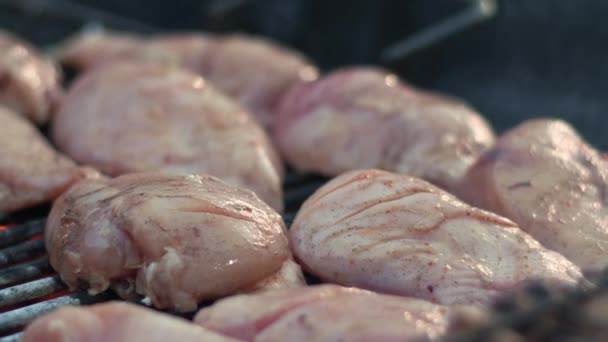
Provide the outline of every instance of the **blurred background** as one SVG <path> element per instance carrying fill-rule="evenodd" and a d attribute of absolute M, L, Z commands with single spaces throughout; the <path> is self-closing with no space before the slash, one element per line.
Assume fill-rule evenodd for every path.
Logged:
<path fill-rule="evenodd" d="M 14 30 L 40 45 L 52 44 L 82 28 L 84 14 L 88 22 L 101 23 L 119 29 L 147 32 L 162 31 L 199 30 L 218 32 L 247 32 L 266 36 L 305 53 L 326 71 L 349 64 L 379 64 L 391 69 L 409 82 L 421 87 L 437 90 L 463 98 L 488 117 L 499 132 L 529 117 L 547 116 L 564 118 L 578 128 L 587 139 L 600 148 L 608 149 L 608 134 L 603 133 L 608 124 L 608 97 L 604 94 L 608 86 L 608 25 L 604 24 L 608 9 L 608 2 L 595 0 L 509 0 L 487 1 L 447 0 L 339 0 L 333 1 L 311 0 L 183 0 L 161 1 L 131 0 L 60 0 L 0 0 L 0 27 Z"/>

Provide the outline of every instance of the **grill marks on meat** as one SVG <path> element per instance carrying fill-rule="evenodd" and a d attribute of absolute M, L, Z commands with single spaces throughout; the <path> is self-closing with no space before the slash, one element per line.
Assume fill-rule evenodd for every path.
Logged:
<path fill-rule="evenodd" d="M 280 340 L 301 341 L 412 341 L 435 339 L 445 334 L 448 328 L 448 318 L 454 309 L 411 298 L 405 298 L 376 294 L 368 291 L 331 285 L 320 285 L 305 288 L 282 290 L 251 295 L 241 295 L 222 300 L 209 307 L 202 309 L 195 318 L 195 322 L 210 330 L 229 336 L 250 341 L 276 341 Z"/>
<path fill-rule="evenodd" d="M 235 342 L 239 340 L 217 334 L 179 318 L 160 313 L 132 304 L 114 302 L 84 307 L 64 307 L 54 311 L 34 321 L 25 331 L 21 341 L 26 342 L 46 341 L 51 342 L 75 341 L 98 342 L 110 341 L 119 342 L 137 341 L 160 342 L 175 340 L 186 342 L 198 342 L 202 341 L 217 342 Z"/>
<path fill-rule="evenodd" d="M 210 176 L 185 176 L 145 173 L 124 175 L 110 180 L 87 180 L 76 184 L 55 202 L 47 223 L 46 243 L 52 265 L 68 285 L 73 288 L 83 282 L 88 284 L 90 293 L 98 293 L 112 287 L 123 297 L 127 298 L 137 294 L 147 296 L 155 307 L 184 311 L 193 311 L 201 300 L 216 298 L 234 293 L 300 286 L 304 284 L 301 270 L 291 259 L 285 227 L 280 216 L 256 197 L 252 192 L 234 187 Z"/>
<path fill-rule="evenodd" d="M 493 211 L 510 218 L 547 248 L 555 250 L 565 256 L 586 271 L 595 272 L 608 266 L 608 204 L 605 197 L 608 181 L 608 162 L 601 154 L 586 143 L 569 124 L 559 120 L 539 119 L 525 122 L 503 135 L 498 141 L 495 147 L 488 151 L 470 170 L 460 186 L 458 193 L 463 199 L 473 204 Z"/>
<path fill-rule="evenodd" d="M 61 95 L 60 75 L 54 65 L 43 57 L 34 47 L 7 32 L 0 30 L 0 104 L 9 108 L 25 116 L 37 124 L 44 124 L 49 118 L 53 106 Z"/>
<path fill-rule="evenodd" d="M 369 68 L 349 68 L 334 72 L 319 80 L 294 86 L 283 99 L 279 107 L 274 128 L 275 138 L 285 158 L 298 169 L 317 172 L 330 176 L 349 170 L 365 168 L 381 168 L 424 178 L 450 190 L 485 149 L 492 145 L 494 138 L 491 128 L 481 116 L 465 104 L 449 98 L 420 91 L 401 83 L 395 76 L 380 70 Z"/>
<path fill-rule="evenodd" d="M 350 172 L 337 177 L 322 187 L 304 203 L 290 230 L 291 241 L 295 256 L 312 273 L 327 281 L 394 294 L 417 297 L 442 304 L 486 304 L 499 295 L 530 279 L 539 278 L 565 285 L 574 285 L 582 279 L 580 269 L 560 255 L 544 248 L 511 221 L 491 213 L 464 204 L 451 195 L 419 179 L 377 170 L 364 170 Z"/>
<path fill-rule="evenodd" d="M 319 72 L 305 57 L 295 52 L 279 46 L 270 41 L 258 37 L 242 35 L 233 35 L 222 37 L 197 33 L 181 33 L 155 36 L 147 39 L 119 34 L 90 34 L 78 37 L 68 42 L 59 55 L 60 62 L 83 70 L 120 60 L 144 61 L 184 67 L 206 78 L 217 88 L 235 99 L 252 113 L 259 122 L 266 128 L 270 126 L 278 103 L 283 94 L 293 85 L 316 78 Z"/>
<path fill-rule="evenodd" d="M 24 118 L 11 110 L 0 106 L 0 154 L 0 212 L 8 212 L 37 205 L 53 199 L 75 182 L 87 176 L 95 176 L 95 172 L 78 167 L 70 160 L 53 149 L 33 125 Z"/>
<path fill-rule="evenodd" d="M 157 171 L 186 174 L 192 173 L 209 174 L 220 177 L 233 184 L 251 189 L 264 200 L 278 210 L 282 210 L 282 192 L 281 188 L 282 168 L 277 155 L 264 131 L 243 108 L 213 88 L 200 77 L 182 70 L 150 63 L 117 62 L 96 69 L 77 81 L 67 94 L 54 120 L 52 133 L 53 139 L 62 150 L 79 162 L 90 164 L 110 175 L 142 171 Z"/>

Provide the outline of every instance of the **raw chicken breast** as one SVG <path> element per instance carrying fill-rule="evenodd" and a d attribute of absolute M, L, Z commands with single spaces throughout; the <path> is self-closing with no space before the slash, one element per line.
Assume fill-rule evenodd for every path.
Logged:
<path fill-rule="evenodd" d="M 37 205 L 53 199 L 66 189 L 72 184 L 86 176 L 94 177 L 96 173 L 92 170 L 77 167 L 73 162 L 53 149 L 35 127 L 23 117 L 8 109 L 0 106 L 0 167 L 0 212 L 8 212 Z"/>
<path fill-rule="evenodd" d="M 303 204 L 290 230 L 291 243 L 295 256 L 307 270 L 325 280 L 345 285 L 361 287 L 381 292 L 416 297 L 442 304 L 466 304 L 485 305 L 501 294 L 516 287 L 522 282 L 535 278 L 566 285 L 575 285 L 583 279 L 579 268 L 557 253 L 547 250 L 508 219 L 464 204 L 448 193 L 420 179 L 377 170 L 360 170 L 346 173 L 334 179 L 322 187 Z"/>
<path fill-rule="evenodd" d="M 202 72 L 207 53 L 214 42 L 214 37 L 199 33 L 179 33 L 158 35 L 146 38 L 124 33 L 100 32 L 88 32 L 73 37 L 62 45 L 56 53 L 56 57 L 62 64 L 73 68 L 79 71 L 84 71 L 110 62 L 113 63 L 125 60 L 153 62 L 164 64 L 184 67 L 198 73 Z"/>
<path fill-rule="evenodd" d="M 378 69 L 360 67 L 338 70 L 316 81 L 302 84 L 295 87 L 284 97 L 275 120 L 274 132 L 276 141 L 285 158 L 296 168 L 333 176 L 345 171 L 364 168 L 380 168 L 423 178 L 448 189 L 452 188 L 483 151 L 492 145 L 494 138 L 493 132 L 485 120 L 467 105 L 453 99 L 417 90 L 402 83 L 395 76 Z"/>
<path fill-rule="evenodd" d="M 162 62 L 183 67 L 191 71 L 205 76 L 204 72 L 208 58 L 209 53 L 216 47 L 216 37 L 211 35 L 191 32 L 192 33 L 181 33 L 167 34 L 154 36 L 147 40 L 140 49 L 134 53 L 134 57 L 150 61 Z"/>
<path fill-rule="evenodd" d="M 243 289 L 242 292 L 258 292 L 289 288 L 297 288 L 303 286 L 306 282 L 300 266 L 290 256 L 282 265 L 280 270 L 266 278 L 259 281 L 249 288 Z"/>
<path fill-rule="evenodd" d="M 472 204 L 488 209 L 512 219 L 524 230 L 546 247 L 562 254 L 586 271 L 600 271 L 608 265 L 608 160 L 584 141 L 571 126 L 560 120 L 539 119 L 526 122 L 504 134 L 493 148 L 487 152 L 469 171 L 458 192 L 459 196 Z"/>
<path fill-rule="evenodd" d="M 110 176 L 139 171 L 157 171 L 186 174 L 194 173 L 218 176 L 230 183 L 250 189 L 277 210 L 281 210 L 283 205 L 281 188 L 282 166 L 264 131 L 242 107 L 213 88 L 201 77 L 183 70 L 151 63 L 119 62 L 95 69 L 77 81 L 67 94 L 53 122 L 52 133 L 53 139 L 60 149 L 79 162 L 92 165 Z"/>
<path fill-rule="evenodd" d="M 293 51 L 278 46 L 269 41 L 248 36 L 235 35 L 224 38 L 216 44 L 209 54 L 206 63 L 206 69 L 202 73 L 207 79 L 219 89 L 238 100 L 244 106 L 249 109 L 263 126 L 267 127 L 271 125 L 279 101 L 285 92 L 293 86 L 303 81 L 316 79 L 318 71 L 307 59 Z"/>
<path fill-rule="evenodd" d="M 241 291 L 264 289 L 272 282 L 279 283 L 276 288 L 298 286 L 304 284 L 298 265 L 289 264 L 290 254 L 284 223 L 278 214 L 249 191 L 231 186 L 214 177 L 194 175 L 165 175 L 157 173 L 134 173 L 112 179 L 86 180 L 76 184 L 56 200 L 47 221 L 46 244 L 51 264 L 65 282 L 72 288 L 87 285 L 90 293 L 99 293 L 111 287 L 125 298 L 138 294 L 147 296 L 154 307 L 182 311 L 193 311 L 202 300 L 217 298 Z M 294 272 L 299 274 L 299 285 L 292 280 Z"/>
<path fill-rule="evenodd" d="M 34 321 L 25 331 L 21 342 L 38 342 L 42 341 L 53 342 L 128 342 L 135 341 L 158 342 L 174 341 L 191 342 L 236 342 L 237 340 L 214 333 L 182 319 L 160 313 L 132 304 L 114 302 L 84 307 L 77 307 L 69 306 L 58 309 Z"/>
<path fill-rule="evenodd" d="M 418 299 L 397 297 L 377 294 L 368 291 L 331 285 L 320 285 L 305 288 L 282 290 L 250 295 L 238 295 L 220 301 L 209 307 L 202 309 L 195 318 L 195 322 L 212 331 L 244 340 L 260 342 L 265 341 L 417 341 L 435 339 L 445 334 L 448 328 L 448 317 L 453 309 Z"/>
<path fill-rule="evenodd" d="M 86 32 L 75 36 L 62 44 L 55 53 L 55 58 L 63 65 L 68 66 L 78 71 L 82 71 L 111 62 L 115 62 L 132 56 L 143 47 L 143 38 L 131 34 L 112 32 Z"/>
<path fill-rule="evenodd" d="M 46 59 L 32 46 L 7 32 L 0 30 L 0 104 L 10 108 L 23 115 L 37 124 L 44 124 L 49 118 L 53 106 L 61 95 L 60 75 L 54 65 Z"/>
<path fill-rule="evenodd" d="M 184 67 L 207 78 L 214 86 L 236 99 L 255 116 L 264 127 L 269 127 L 281 96 L 292 86 L 303 81 L 315 79 L 319 71 L 303 56 L 286 48 L 281 47 L 265 39 L 241 35 L 233 35 L 224 37 L 201 33 L 190 32 L 153 36 L 148 39 L 119 34 L 86 34 L 71 40 L 59 53 L 59 61 L 82 71 L 109 62 L 116 62 L 122 60 L 145 61 Z"/>

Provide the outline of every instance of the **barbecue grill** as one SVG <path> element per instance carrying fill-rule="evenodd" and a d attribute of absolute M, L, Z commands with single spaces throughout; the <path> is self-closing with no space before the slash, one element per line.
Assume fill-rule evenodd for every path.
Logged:
<path fill-rule="evenodd" d="M 49 207 L 42 206 L 7 215 L 0 213 L 0 342 L 17 341 L 24 326 L 39 316 L 60 306 L 92 304 L 119 298 L 109 291 L 92 297 L 84 290 L 70 292 L 51 267 L 46 253 L 42 236 Z M 533 284 L 520 292 L 504 298 L 496 304 L 494 314 L 485 322 L 463 329 L 461 333 L 448 338 L 452 341 L 484 341 L 491 340 L 507 331 L 538 339 L 581 335 L 583 330 L 587 328 L 582 311 L 583 305 L 597 298 L 608 296 L 608 271 L 595 277 L 595 285 L 583 289 L 559 290 L 547 288 L 541 284 Z M 87 27 L 109 26 L 115 29 L 142 32 L 154 32 L 155 28 L 137 21 L 63 0 L 30 0 L 20 1 L 0 0 L 0 24 L 18 33 L 39 45 L 47 45 Z M 427 48 L 492 16 L 496 10 L 495 1 L 472 1 L 470 5 L 434 25 L 388 47 L 381 54 L 380 59 L 389 63 Z M 283 217 L 288 225 L 292 222 L 298 209 L 304 200 L 327 180 L 322 177 L 289 170 L 284 183 L 285 211 Z M 226 1 L 230 6 L 214 10 L 225 11 L 245 1 Z"/>

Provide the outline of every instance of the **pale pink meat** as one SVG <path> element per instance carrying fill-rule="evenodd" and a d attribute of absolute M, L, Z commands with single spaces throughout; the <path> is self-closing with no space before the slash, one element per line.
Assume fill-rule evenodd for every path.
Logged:
<path fill-rule="evenodd" d="M 135 35 L 115 32 L 87 32 L 75 36 L 65 42 L 59 47 L 55 53 L 55 58 L 63 65 L 68 66 L 78 71 L 82 71 L 111 62 L 115 62 L 133 56 L 135 52 L 143 48 L 143 38 Z"/>
<path fill-rule="evenodd" d="M 52 148 L 36 127 L 22 116 L 8 109 L 0 106 L 0 167 L 0 212 L 8 212 L 33 206 L 52 200 L 72 184 L 86 176 L 96 176 L 94 171 L 78 167 L 69 159 Z"/>
<path fill-rule="evenodd" d="M 439 338 L 447 332 L 449 316 L 454 309 L 417 299 L 383 295 L 359 289 L 342 287 L 334 285 L 319 285 L 303 288 L 273 291 L 259 294 L 234 296 L 220 301 L 209 307 L 201 309 L 195 318 L 195 322 L 212 331 L 244 340 L 260 342 L 267 341 L 421 341 Z"/>
<path fill-rule="evenodd" d="M 205 76 L 206 65 L 209 54 L 216 48 L 216 37 L 208 34 L 190 32 L 188 33 L 180 33 L 166 34 L 153 36 L 146 40 L 141 48 L 134 52 L 134 57 L 152 61 L 162 62 L 169 64 L 178 65 L 198 74 Z"/>
<path fill-rule="evenodd" d="M 217 88 L 238 101 L 253 114 L 264 127 L 270 128 L 279 100 L 288 89 L 298 83 L 317 78 L 318 71 L 307 58 L 295 52 L 264 39 L 251 36 L 239 35 L 221 36 L 192 32 L 159 35 L 145 38 L 119 34 L 91 34 L 80 36 L 70 41 L 59 53 L 59 60 L 64 64 L 83 70 L 107 63 L 125 60 L 153 62 L 168 65 L 181 66 L 205 77 Z"/>
<path fill-rule="evenodd" d="M 415 89 L 402 83 L 393 75 L 378 69 L 361 67 L 338 70 L 316 81 L 297 85 L 284 97 L 275 117 L 274 137 L 285 159 L 296 168 L 332 176 L 348 170 L 367 168 L 378 168 L 423 178 L 450 190 L 484 150 L 490 147 L 494 140 L 493 132 L 486 121 L 467 105 L 456 100 Z"/>
<path fill-rule="evenodd" d="M 89 32 L 73 37 L 64 43 L 57 49 L 55 56 L 61 64 L 71 67 L 79 71 L 85 71 L 109 63 L 114 63 L 126 60 L 153 62 L 163 64 L 183 67 L 197 73 L 202 73 L 205 69 L 206 56 L 214 45 L 215 37 L 207 34 L 191 32 L 163 34 L 146 37 L 123 33 L 113 32 Z"/>
<path fill-rule="evenodd" d="M 307 199 L 298 213 L 290 230 L 290 237 L 294 254 L 304 268 L 324 280 L 350 286 L 355 286 L 386 293 L 416 297 L 445 305 L 456 304 L 486 305 L 498 296 L 531 279 L 541 279 L 564 286 L 574 285 L 583 280 L 580 269 L 561 255 L 546 249 L 510 220 L 465 204 L 446 192 L 420 179 L 378 170 L 360 170 L 346 173 L 332 180 Z"/>
<path fill-rule="evenodd" d="M 140 171 L 161 171 L 169 173 L 204 173 L 220 177 L 230 183 L 250 189 L 277 210 L 281 210 L 283 205 L 281 188 L 282 168 L 277 155 L 266 134 L 245 109 L 216 90 L 201 77 L 187 71 L 158 64 L 139 62 L 119 62 L 95 69 L 78 80 L 66 95 L 52 125 L 52 138 L 60 149 L 79 162 L 89 164 L 109 175 L 116 175 Z"/>
<path fill-rule="evenodd" d="M 268 291 L 273 290 L 291 288 L 298 288 L 303 286 L 306 282 L 300 266 L 295 262 L 291 256 L 285 260 L 280 269 L 275 273 L 257 282 L 251 287 L 243 289 L 241 292 L 247 293 Z"/>
<path fill-rule="evenodd" d="M 217 298 L 239 292 L 299 286 L 303 285 L 303 277 L 298 266 L 290 260 L 291 256 L 284 224 L 280 215 L 261 201 L 250 191 L 231 186 L 214 177 L 194 175 L 183 176 L 152 173 L 122 175 L 113 179 L 86 180 L 76 184 L 56 200 L 48 219 L 46 230 L 46 244 L 51 264 L 61 277 L 71 288 L 86 285 L 91 293 L 99 293 L 111 287 L 125 298 L 138 294 L 148 297 L 154 307 L 183 311 L 193 311 L 201 300 Z"/>
<path fill-rule="evenodd" d="M 42 341 L 51 342 L 128 342 L 135 341 L 158 342 L 174 341 L 189 342 L 235 342 L 239 340 L 217 334 L 184 320 L 137 306 L 133 304 L 113 302 L 84 307 L 63 307 L 41 317 L 28 326 L 21 340 L 23 342 L 38 342 Z"/>
<path fill-rule="evenodd" d="M 554 250 L 565 256 L 586 271 L 595 272 L 608 266 L 608 161 L 596 150 L 584 141 L 571 126 L 560 120 L 538 119 L 525 122 L 504 134 L 493 148 L 485 153 L 468 173 L 458 191 L 459 196 L 470 203 L 508 217 L 547 248 Z"/>
<path fill-rule="evenodd" d="M 279 100 L 291 87 L 304 81 L 315 79 L 318 74 L 317 69 L 304 57 L 295 52 L 279 46 L 269 41 L 249 36 L 236 35 L 226 37 L 219 41 L 209 53 L 206 68 L 202 73 L 207 79 L 219 89 L 238 100 L 244 106 L 249 109 L 263 126 L 269 127 L 272 123 Z"/>
<path fill-rule="evenodd" d="M 51 114 L 53 107 L 60 97 L 62 93 L 60 81 L 61 77 L 56 67 L 39 53 L 34 47 L 17 37 L 7 32 L 0 30 L 0 104 L 10 108 L 39 125 L 47 122 Z"/>

